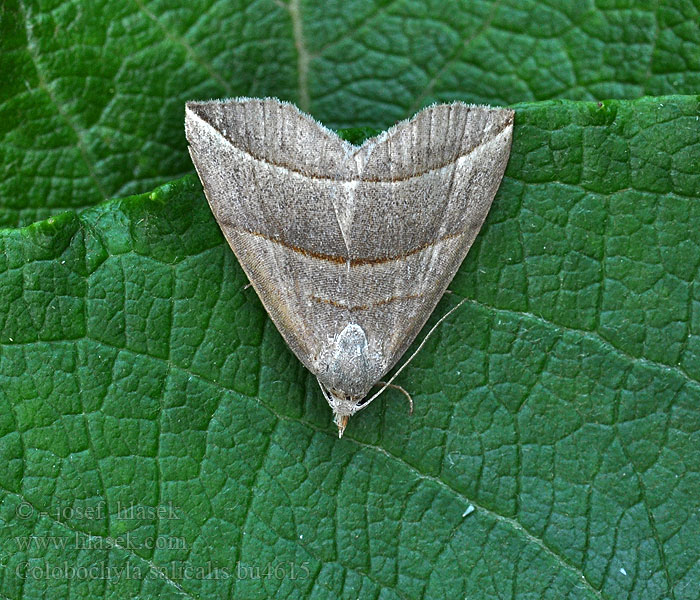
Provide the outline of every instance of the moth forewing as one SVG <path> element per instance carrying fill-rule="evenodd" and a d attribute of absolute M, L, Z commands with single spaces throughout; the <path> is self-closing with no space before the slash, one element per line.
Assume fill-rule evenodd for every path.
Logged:
<path fill-rule="evenodd" d="M 362 401 L 375 384 L 396 364 L 427 320 L 469 250 L 489 210 L 509 159 L 514 111 L 456 103 L 431 106 L 359 146 L 348 143 L 291 104 L 270 98 L 240 98 L 231 100 L 187 103 L 185 127 L 190 152 L 215 218 L 274 323 L 298 358 L 317 378 L 341 434 L 349 417 L 369 404 Z"/>

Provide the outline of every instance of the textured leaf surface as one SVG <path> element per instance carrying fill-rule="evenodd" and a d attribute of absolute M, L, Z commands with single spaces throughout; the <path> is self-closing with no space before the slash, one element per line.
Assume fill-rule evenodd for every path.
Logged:
<path fill-rule="evenodd" d="M 206 0 L 130 0 L 126 2 L 68 0 L 3 0 L 0 13 L 0 226 L 26 224 L 67 208 L 85 207 L 114 196 L 150 191 L 155 185 L 192 171 L 183 136 L 184 101 L 241 95 L 271 95 L 291 100 L 331 127 L 368 126 L 384 128 L 431 102 L 459 99 L 471 102 L 505 104 L 530 100 L 632 98 L 647 95 L 698 93 L 700 86 L 700 8 L 694 0 L 555 0 L 286 0 L 241 0 L 233 2 Z"/>
<path fill-rule="evenodd" d="M 512 160 L 486 225 L 451 288 L 470 301 L 446 321 L 398 381 L 414 395 L 415 414 L 409 417 L 402 395 L 390 392 L 354 418 L 339 441 L 316 383 L 293 356 L 266 317 L 211 216 L 196 179 L 189 177 L 152 192 L 0 234 L 0 343 L 0 536 L 0 595 L 4 598 L 406 598 L 696 599 L 700 579 L 700 295 L 696 281 L 700 258 L 700 126 L 699 98 L 669 97 L 630 102 L 525 104 L 517 107 Z M 447 295 L 435 314 L 442 314 L 457 298 Z M 160 506 L 168 510 L 159 516 L 137 511 Z"/>

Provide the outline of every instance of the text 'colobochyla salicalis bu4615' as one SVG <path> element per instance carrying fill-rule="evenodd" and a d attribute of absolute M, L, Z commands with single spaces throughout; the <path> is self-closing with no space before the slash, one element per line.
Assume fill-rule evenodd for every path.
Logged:
<path fill-rule="evenodd" d="M 348 143 L 291 104 L 274 99 L 239 98 L 231 100 L 187 103 L 185 127 L 190 153 L 215 218 L 274 323 L 298 358 L 317 378 L 342 434 L 349 417 L 370 403 L 369 391 L 397 362 L 422 328 L 469 250 L 489 210 L 509 159 L 514 111 L 456 103 L 431 106 L 359 146 Z"/>

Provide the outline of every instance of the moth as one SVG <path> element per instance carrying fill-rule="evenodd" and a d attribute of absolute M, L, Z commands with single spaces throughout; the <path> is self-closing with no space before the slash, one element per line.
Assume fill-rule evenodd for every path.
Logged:
<path fill-rule="evenodd" d="M 368 393 L 397 362 L 423 327 L 469 250 L 491 206 L 509 158 L 514 117 L 513 110 L 457 103 L 433 105 L 356 147 L 291 104 L 271 98 L 238 98 L 230 100 L 186 103 L 185 131 L 190 153 L 215 219 L 271 318 L 295 355 L 316 377 L 342 437 L 348 418 L 369 404 Z"/>

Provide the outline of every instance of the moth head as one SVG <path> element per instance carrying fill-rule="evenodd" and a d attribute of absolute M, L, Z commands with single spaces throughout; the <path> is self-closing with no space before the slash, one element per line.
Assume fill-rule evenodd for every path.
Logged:
<path fill-rule="evenodd" d="M 381 355 L 370 350 L 366 335 L 361 326 L 351 322 L 338 335 L 328 341 L 319 354 L 316 367 L 317 378 L 327 400 L 334 413 L 334 420 L 337 425 L 341 436 L 349 418 L 364 406 L 362 401 L 382 374 Z"/>
<path fill-rule="evenodd" d="M 355 397 L 345 396 L 329 390 L 327 400 L 333 411 L 333 419 L 338 428 L 339 437 L 342 437 L 344 431 L 350 417 L 358 411 L 362 406 L 362 402 L 363 397 Z"/>

